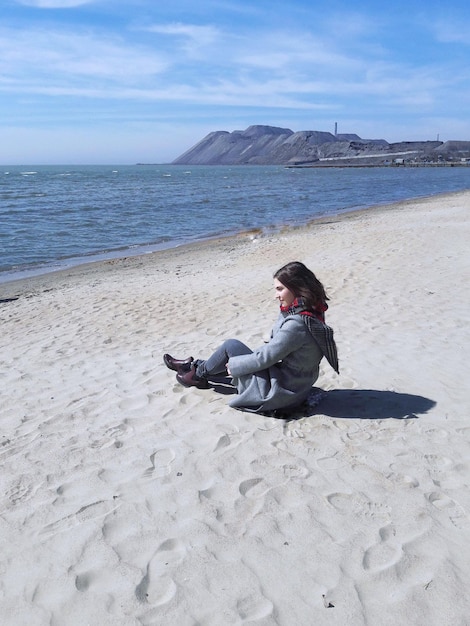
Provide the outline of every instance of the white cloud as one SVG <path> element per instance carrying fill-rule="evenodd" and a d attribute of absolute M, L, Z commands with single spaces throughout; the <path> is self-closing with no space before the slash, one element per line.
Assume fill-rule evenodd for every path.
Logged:
<path fill-rule="evenodd" d="M 180 36 L 188 38 L 200 44 L 208 44 L 213 42 L 219 36 L 219 31 L 211 25 L 198 25 L 179 23 L 172 23 L 170 24 L 158 24 L 152 25 L 146 28 L 147 31 L 157 33 L 173 36 Z"/>
<path fill-rule="evenodd" d="M 128 44 L 118 38 L 106 38 L 99 34 L 33 30 L 17 31 L 3 29 L 0 33 L 0 68 L 3 78 L 3 84 L 34 89 L 38 87 L 76 85 L 77 80 L 106 80 L 116 84 L 120 83 L 131 84 L 159 74 L 167 69 L 169 62 L 164 56 L 142 46 Z"/>
<path fill-rule="evenodd" d="M 446 76 L 434 67 L 411 69 L 400 63 L 387 63 L 359 55 L 350 58 L 334 43 L 300 32 L 295 36 L 291 33 L 260 34 L 257 39 L 247 36 L 226 36 L 210 26 L 197 26 L 179 23 L 148 27 L 150 31 L 213 47 L 197 60 L 197 68 L 188 69 L 186 58 L 179 53 L 178 42 L 163 52 L 147 38 L 145 45 L 118 37 L 104 36 L 99 32 L 70 32 L 28 30 L 18 31 L 3 29 L 0 33 L 0 91 L 12 93 L 108 100 L 126 99 L 138 102 L 176 102 L 184 104 L 212 105 L 237 107 L 288 108 L 300 110 L 337 110 L 365 98 L 368 106 L 392 105 L 401 107 L 430 106 L 434 100 L 434 94 L 446 82 Z"/>
<path fill-rule="evenodd" d="M 170 22 L 138 28 L 132 21 L 129 30 L 109 31 L 101 24 L 82 30 L 71 25 L 63 29 L 49 25 L 47 31 L 27 26 L 21 30 L 0 29 L 0 90 L 17 103 L 29 98 L 31 119 L 35 119 L 38 101 L 44 109 L 57 111 L 57 119 L 68 120 L 73 118 L 64 102 L 73 103 L 77 112 L 84 102 L 91 112 L 95 107 L 117 120 L 122 106 L 137 120 L 148 112 L 158 117 L 168 113 L 186 120 L 210 110 L 224 113 L 227 120 L 238 111 L 262 118 L 271 114 L 271 124 L 288 115 L 308 118 L 308 112 L 316 112 L 324 119 L 337 114 L 370 116 L 403 115 L 431 114 L 440 98 L 448 91 L 459 94 L 458 102 L 467 102 L 470 96 L 463 68 L 453 67 L 453 59 L 442 60 L 426 59 L 418 64 L 392 47 L 392 43 L 370 31 L 371 22 L 358 19 L 345 25 L 332 19 L 316 32 L 302 26 L 257 31 L 255 27 L 231 30 L 221 25 Z M 12 120 L 16 114 L 15 104 L 1 104 L 4 119 Z M 27 117 L 26 103 L 21 111 Z"/>
<path fill-rule="evenodd" d="M 434 24 L 433 28 L 438 41 L 444 43 L 455 43 L 459 44 L 470 45 L 470 23 L 461 22 L 457 23 L 446 20 Z"/>
<path fill-rule="evenodd" d="M 143 29 L 148 32 L 166 36 L 170 39 L 176 39 L 176 43 L 172 42 L 170 43 L 175 51 L 178 51 L 178 42 L 181 41 L 181 50 L 187 56 L 193 58 L 204 58 L 204 53 L 208 54 L 208 49 L 210 49 L 219 41 L 221 34 L 218 29 L 210 25 L 199 25 L 179 23 L 173 23 L 169 24 L 155 24 Z"/>
<path fill-rule="evenodd" d="M 248 66 L 277 70 L 283 70 L 294 76 L 306 69 L 310 72 L 321 69 L 326 73 L 330 73 L 332 68 L 343 73 L 350 72 L 352 68 L 358 67 L 358 61 L 335 47 L 334 43 L 318 37 L 314 37 L 308 33 L 288 33 L 278 32 L 260 36 L 254 40 L 250 39 L 237 42 L 237 61 Z"/>

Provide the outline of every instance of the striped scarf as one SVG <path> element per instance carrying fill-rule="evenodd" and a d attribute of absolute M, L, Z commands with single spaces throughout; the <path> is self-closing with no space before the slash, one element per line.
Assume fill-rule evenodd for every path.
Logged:
<path fill-rule="evenodd" d="M 334 339 L 334 334 L 333 329 L 326 324 L 324 314 L 328 307 L 324 302 L 313 311 L 305 309 L 305 305 L 302 298 L 296 298 L 292 304 L 288 307 L 281 307 L 281 311 L 286 312 L 290 315 L 300 314 L 310 333 L 317 343 L 326 359 L 334 370 L 339 374 L 339 369 L 337 349 Z"/>

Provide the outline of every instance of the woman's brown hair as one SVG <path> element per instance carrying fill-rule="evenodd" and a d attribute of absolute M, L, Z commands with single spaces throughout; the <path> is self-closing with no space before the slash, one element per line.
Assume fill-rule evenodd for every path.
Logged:
<path fill-rule="evenodd" d="M 316 277 L 313 272 L 300 262 L 296 261 L 288 263 L 275 272 L 274 277 L 292 292 L 297 298 L 302 297 L 307 308 L 312 310 L 316 309 L 319 305 L 325 305 L 327 300 L 329 299 L 322 284 Z"/>

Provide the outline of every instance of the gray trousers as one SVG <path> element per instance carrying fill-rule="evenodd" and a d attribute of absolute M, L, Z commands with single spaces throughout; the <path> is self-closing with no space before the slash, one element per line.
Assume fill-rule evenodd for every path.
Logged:
<path fill-rule="evenodd" d="M 216 349 L 214 353 L 206 360 L 196 360 L 196 376 L 203 378 L 210 378 L 210 376 L 227 375 L 226 365 L 232 356 L 251 354 L 252 350 L 239 340 L 235 339 L 228 339 Z"/>

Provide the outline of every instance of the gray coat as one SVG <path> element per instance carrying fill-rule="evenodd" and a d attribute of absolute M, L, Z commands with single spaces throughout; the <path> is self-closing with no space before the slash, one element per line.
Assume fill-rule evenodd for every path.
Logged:
<path fill-rule="evenodd" d="M 292 408 L 301 404 L 307 399 L 312 386 L 318 377 L 320 363 L 323 353 L 302 319 L 300 315 L 291 315 L 281 312 L 272 332 L 270 341 L 250 354 L 231 357 L 227 365 L 239 394 L 229 403 L 232 407 L 261 412 L 285 408 Z"/>

